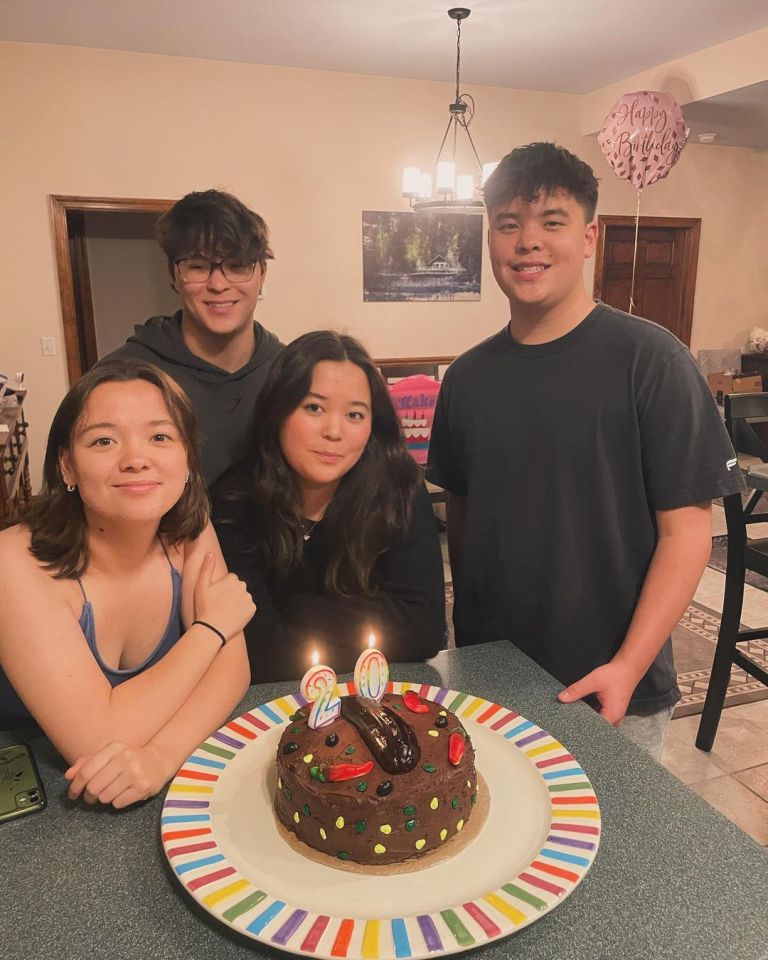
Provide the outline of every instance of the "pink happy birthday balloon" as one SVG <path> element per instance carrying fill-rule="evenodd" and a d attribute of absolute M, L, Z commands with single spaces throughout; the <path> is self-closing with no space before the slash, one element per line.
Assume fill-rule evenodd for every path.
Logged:
<path fill-rule="evenodd" d="M 598 139 L 602 151 L 617 177 L 627 180 L 639 190 L 665 177 L 677 161 L 687 141 L 690 132 L 680 107 L 669 93 L 655 91 L 640 91 L 625 94 L 618 100 L 605 120 Z"/>

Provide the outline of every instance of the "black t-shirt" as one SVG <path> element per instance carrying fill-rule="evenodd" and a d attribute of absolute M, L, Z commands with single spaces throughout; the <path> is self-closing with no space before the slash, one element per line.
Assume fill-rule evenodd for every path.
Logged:
<path fill-rule="evenodd" d="M 583 322 L 565 336 L 549 343 L 525 346 L 514 341 L 506 328 L 458 358 L 446 373 L 437 406 L 430 445 L 428 479 L 467 500 L 462 575 L 456 591 L 454 620 L 458 645 L 508 639 L 561 681 L 569 685 L 616 654 L 631 620 L 657 540 L 654 511 L 676 509 L 737 491 L 743 486 L 732 448 L 710 392 L 687 349 L 672 334 L 655 324 L 599 303 Z M 652 713 L 679 700 L 669 639 L 634 692 L 629 712 Z"/>
<path fill-rule="evenodd" d="M 335 597 L 328 594 L 323 581 L 329 557 L 328 531 L 323 521 L 317 523 L 303 547 L 302 562 L 287 580 L 280 582 L 273 576 L 264 547 L 257 513 L 245 502 L 214 498 L 217 533 L 228 568 L 245 581 L 258 610 L 245 629 L 252 683 L 299 679 L 309 667 L 311 654 L 316 647 L 323 661 L 339 673 L 352 671 L 372 629 L 377 634 L 378 646 L 390 662 L 424 660 L 436 654 L 445 644 L 445 604 L 442 559 L 436 525 L 428 494 L 422 485 L 415 494 L 410 527 L 376 560 L 372 579 L 377 592 L 372 596 Z"/>

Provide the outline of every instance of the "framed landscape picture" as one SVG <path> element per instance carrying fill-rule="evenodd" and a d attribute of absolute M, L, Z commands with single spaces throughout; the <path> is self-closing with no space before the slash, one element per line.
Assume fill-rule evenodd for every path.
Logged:
<path fill-rule="evenodd" d="M 364 301 L 467 301 L 480 299 L 483 217 L 475 213 L 401 212 L 364 211 L 362 216 Z"/>

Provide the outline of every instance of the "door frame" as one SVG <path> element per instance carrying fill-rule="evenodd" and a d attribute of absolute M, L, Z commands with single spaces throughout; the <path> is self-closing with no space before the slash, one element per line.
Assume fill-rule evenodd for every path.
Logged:
<path fill-rule="evenodd" d="M 639 228 L 652 227 L 682 230 L 685 241 L 684 261 L 684 272 L 682 280 L 682 296 L 681 341 L 690 347 L 701 225 L 701 218 L 647 217 L 639 217 Z M 606 227 L 635 227 L 635 216 L 624 216 L 600 215 L 598 219 L 598 238 L 596 250 L 593 295 L 596 299 L 602 299 L 605 260 Z"/>
<path fill-rule="evenodd" d="M 49 195 L 50 204 L 66 357 L 70 385 L 76 382 L 97 359 L 97 352 L 90 279 L 85 241 L 84 214 L 88 212 L 131 213 L 164 213 L 175 204 L 176 200 L 127 198 L 106 198 L 75 196 Z"/>

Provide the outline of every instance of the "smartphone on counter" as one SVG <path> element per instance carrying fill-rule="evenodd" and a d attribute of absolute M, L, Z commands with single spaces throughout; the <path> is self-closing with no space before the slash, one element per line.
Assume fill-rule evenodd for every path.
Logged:
<path fill-rule="evenodd" d="M 46 798 L 44 788 L 34 758 L 28 745 L 22 743 L 0 748 L 0 823 L 41 810 L 46 806 Z"/>

